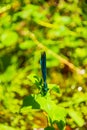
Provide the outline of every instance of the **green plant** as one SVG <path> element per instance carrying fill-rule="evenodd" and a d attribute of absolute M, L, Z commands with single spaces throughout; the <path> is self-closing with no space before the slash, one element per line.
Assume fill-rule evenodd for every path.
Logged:
<path fill-rule="evenodd" d="M 47 76 L 49 91 L 48 89 L 47 99 L 52 97 L 52 100 L 56 106 L 64 108 L 67 112 L 66 120 L 66 124 L 70 126 L 70 128 L 77 129 L 87 129 L 87 95 L 87 38 L 87 34 L 86 7 L 87 5 L 85 0 L 50 0 L 46 0 L 48 1 L 42 0 L 23 0 L 25 1 L 19 0 L 1 0 L 0 3 L 0 129 L 5 130 L 9 129 L 14 130 L 30 130 L 33 122 L 32 119 L 32 115 L 34 115 L 35 119 L 40 118 L 43 123 L 43 119 L 46 120 L 46 115 L 45 118 L 43 113 L 42 119 L 40 116 L 42 112 L 35 112 L 39 114 L 34 114 L 27 108 L 23 113 L 19 113 L 20 107 L 21 107 L 23 98 L 27 95 L 35 94 L 37 97 L 43 95 L 43 93 L 41 89 L 43 87 L 43 83 L 40 79 L 32 77 L 31 76 L 32 73 L 38 76 L 36 77 L 41 77 L 40 70 L 40 63 L 39 65 L 40 54 L 42 50 L 46 50 L 47 56 Z M 51 89 L 51 84 L 56 84 L 60 86 L 61 94 L 57 93 Z M 34 84 L 26 77 L 28 76 L 33 79 Z M 38 95 L 36 95 L 40 92 L 42 92 Z M 41 124 L 38 125 L 41 126 Z"/>
<path fill-rule="evenodd" d="M 48 123 L 47 121 L 47 126 L 43 126 L 47 128 L 44 128 L 49 130 L 53 128 L 54 124 L 56 124 L 59 129 L 60 130 L 64 130 L 66 117 L 65 119 L 66 115 L 67 114 L 65 109 L 63 108 L 65 107 L 60 107 L 59 105 L 55 103 L 55 100 L 52 100 L 52 98 L 50 92 L 53 93 L 53 92 L 58 95 L 59 95 L 59 87 L 56 85 L 50 85 L 49 83 L 48 87 L 49 85 L 49 89 L 46 95 L 43 95 L 42 90 L 43 89 L 39 90 L 41 89 L 38 90 L 38 94 L 33 94 L 28 96 L 24 98 L 23 103 L 21 110 L 23 113 L 23 109 L 25 111 L 28 109 L 30 109 L 30 113 L 31 111 L 31 110 L 35 112 L 36 109 L 36 112 L 42 110 L 45 112 L 46 112 L 47 119 Z M 42 87 L 41 80 L 37 79 L 39 78 L 35 76 L 36 80 L 35 79 L 35 84 L 37 87 L 38 88 Z M 41 127 L 36 125 L 38 124 L 34 124 L 34 122 L 33 121 L 33 125 L 34 129 L 36 127 Z M 40 116 L 41 118 L 41 115 Z"/>

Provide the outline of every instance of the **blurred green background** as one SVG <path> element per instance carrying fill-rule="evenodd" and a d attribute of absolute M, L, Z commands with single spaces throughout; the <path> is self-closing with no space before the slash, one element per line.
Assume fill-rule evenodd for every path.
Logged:
<path fill-rule="evenodd" d="M 87 2 L 84 0 L 27 0 L 21 1 L 23 0 L 0 0 L 0 130 L 31 130 L 31 116 L 27 112 L 22 114 L 18 114 L 20 108 L 22 104 L 24 97 L 32 93 L 33 93 L 32 84 L 28 78 L 28 76 L 34 74 L 41 78 L 40 65 L 40 58 L 41 52 L 45 50 L 47 55 L 47 82 L 50 84 L 56 84 L 60 86 L 61 95 L 57 98 L 55 94 L 55 100 L 62 106 L 68 110 L 66 121 L 66 130 L 87 130 Z M 44 118 L 40 117 L 42 121 L 42 123 Z M 43 126 L 42 124 L 39 125 Z"/>

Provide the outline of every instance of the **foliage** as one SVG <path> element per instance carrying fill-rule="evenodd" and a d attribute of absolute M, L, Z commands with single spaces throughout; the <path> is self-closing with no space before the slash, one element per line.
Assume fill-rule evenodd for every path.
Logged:
<path fill-rule="evenodd" d="M 70 126 L 70 128 L 87 129 L 87 81 L 87 46 L 86 44 L 87 40 L 87 20 L 86 9 L 87 5 L 85 0 L 54 0 L 56 1 L 50 0 L 47 1 L 43 0 L 24 0 L 26 1 L 18 0 L 1 0 L 0 3 L 0 128 L 3 130 L 11 129 L 12 130 L 18 129 L 25 130 L 32 130 L 33 125 L 41 127 L 48 127 L 45 129 L 57 129 L 55 124 L 62 130 L 63 129 L 59 127 L 64 127 L 65 121 L 67 126 Z M 39 90 L 37 86 L 40 86 L 41 80 L 41 70 L 39 62 L 41 53 L 45 49 L 47 56 L 47 80 L 49 87 L 49 91 L 45 97 L 38 94 Z M 64 120 L 67 113 L 66 121 Z"/>
<path fill-rule="evenodd" d="M 52 101 L 51 96 L 49 92 L 46 93 L 48 94 L 43 95 L 42 90 L 43 92 L 42 88 L 41 91 L 39 88 L 39 92 L 38 95 L 30 95 L 24 98 L 22 108 L 22 113 L 24 108 L 24 112 L 27 108 L 28 107 L 29 107 L 35 110 L 35 109 L 38 110 L 36 109 L 40 110 L 40 109 L 45 111 L 48 115 L 47 117 L 48 119 L 48 124 L 50 124 L 53 128 L 52 124 L 53 125 L 56 120 L 56 123 L 62 121 L 62 123 L 65 124 L 65 120 L 66 112 L 64 108 L 57 105 L 56 105 L 54 101 Z M 51 90 L 55 92 L 58 92 L 58 86 L 51 85 L 52 89 L 48 88 L 50 89 L 51 92 Z M 60 124 L 61 130 L 65 129 L 64 128 L 64 125 L 63 126 L 61 125 Z M 37 82 L 34 83 L 38 86 L 37 87 L 40 85 L 41 87 L 41 84 L 36 84 Z M 34 125 L 33 127 L 35 127 Z M 49 86 L 50 88 L 50 85 Z"/>

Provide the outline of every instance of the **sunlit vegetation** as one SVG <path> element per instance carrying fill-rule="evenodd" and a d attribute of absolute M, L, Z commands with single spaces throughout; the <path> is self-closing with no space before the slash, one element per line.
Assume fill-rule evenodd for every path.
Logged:
<path fill-rule="evenodd" d="M 0 0 L 0 130 L 33 130 L 33 128 L 45 128 L 45 130 L 80 130 L 87 130 L 87 2 L 84 0 L 23 0 Z M 45 50 L 46 54 L 47 74 L 47 82 L 49 90 L 44 94 L 42 87 L 43 87 L 43 83 L 40 63 L 41 55 Z"/>

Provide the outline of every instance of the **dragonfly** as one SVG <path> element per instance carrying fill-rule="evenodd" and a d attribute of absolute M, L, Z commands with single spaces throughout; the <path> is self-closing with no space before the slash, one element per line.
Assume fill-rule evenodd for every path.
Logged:
<path fill-rule="evenodd" d="M 40 61 L 42 74 L 43 79 L 43 83 L 42 90 L 44 94 L 45 96 L 48 90 L 48 88 L 46 80 L 46 72 L 47 74 L 46 69 L 46 55 L 45 50 L 41 55 L 41 60 Z"/>

